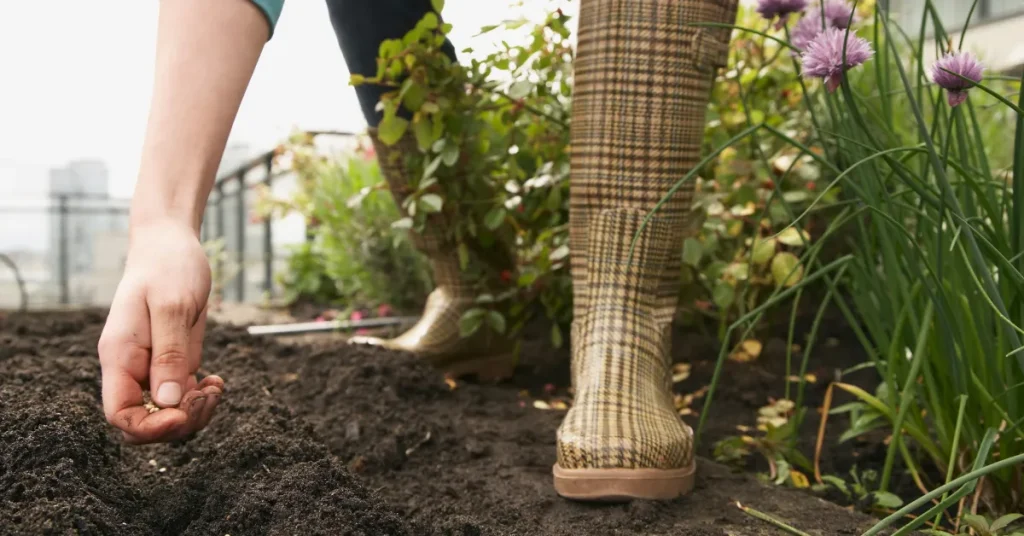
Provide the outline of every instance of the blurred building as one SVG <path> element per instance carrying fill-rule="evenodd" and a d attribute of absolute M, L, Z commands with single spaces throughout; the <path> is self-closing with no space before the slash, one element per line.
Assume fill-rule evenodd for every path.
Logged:
<path fill-rule="evenodd" d="M 50 238 L 48 252 L 51 286 L 57 294 L 57 301 L 68 301 L 72 303 L 102 303 L 108 300 L 120 274 L 127 238 L 127 220 L 123 203 L 117 203 L 109 196 L 109 169 L 103 161 L 83 159 L 69 162 L 63 167 L 51 169 L 49 173 L 49 196 L 52 203 L 49 216 Z"/>
<path fill-rule="evenodd" d="M 110 218 L 100 214 L 84 213 L 77 210 L 82 204 L 89 204 L 109 199 L 109 172 L 105 163 L 97 160 L 78 160 L 70 162 L 63 167 L 51 169 L 49 173 L 49 192 L 56 209 L 50 214 L 50 243 L 51 261 L 54 265 L 53 273 L 59 273 L 63 262 L 70 275 L 87 272 L 93 264 L 92 237 L 110 227 Z"/>
<path fill-rule="evenodd" d="M 970 23 L 964 42 L 964 48 L 978 54 L 991 72 L 1019 73 L 1024 65 L 1024 20 L 1024 0 L 978 0 L 976 7 L 973 0 L 932 0 L 942 19 L 947 30 L 957 42 L 970 14 Z M 926 0 L 888 0 L 893 16 L 905 30 L 920 28 Z M 928 51 L 934 50 L 934 46 L 928 46 Z M 972 5 L 975 11 L 971 15 Z"/>

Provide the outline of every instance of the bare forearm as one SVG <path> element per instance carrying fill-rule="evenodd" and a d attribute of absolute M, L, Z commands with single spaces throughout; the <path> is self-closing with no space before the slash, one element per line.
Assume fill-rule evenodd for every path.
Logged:
<path fill-rule="evenodd" d="M 154 86 L 136 190 L 133 198 L 131 220 L 133 228 L 156 221 L 173 220 L 189 225 L 198 232 L 206 202 L 235 116 L 269 32 L 266 17 L 247 0 L 161 0 Z"/>

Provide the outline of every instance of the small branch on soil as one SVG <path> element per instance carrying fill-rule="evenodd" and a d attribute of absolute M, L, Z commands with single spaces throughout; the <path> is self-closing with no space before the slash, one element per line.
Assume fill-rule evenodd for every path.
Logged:
<path fill-rule="evenodd" d="M 809 534 L 786 524 L 779 520 L 774 518 L 769 515 L 745 506 L 738 502 L 736 502 L 736 506 L 745 513 L 753 517 L 766 522 L 790 534 L 797 536 L 810 536 Z"/>

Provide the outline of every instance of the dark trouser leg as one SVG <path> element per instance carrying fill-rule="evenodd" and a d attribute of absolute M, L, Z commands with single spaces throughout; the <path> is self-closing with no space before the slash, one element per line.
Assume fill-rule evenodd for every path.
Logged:
<path fill-rule="evenodd" d="M 432 9 L 430 0 L 326 0 L 331 22 L 350 73 L 371 77 L 376 76 L 379 46 L 384 40 L 401 38 L 417 24 Z M 366 84 L 355 88 L 365 118 L 370 127 L 376 127 L 382 115 L 374 110 L 382 94 L 389 90 L 385 87 Z M 452 59 L 456 59 L 455 49 L 450 42 L 445 42 L 444 50 Z"/>

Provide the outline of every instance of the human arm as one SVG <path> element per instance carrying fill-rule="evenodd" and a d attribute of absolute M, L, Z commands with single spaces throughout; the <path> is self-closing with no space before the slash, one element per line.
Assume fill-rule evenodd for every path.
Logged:
<path fill-rule="evenodd" d="M 237 110 L 270 30 L 269 17 L 248 0 L 164 0 L 160 3 L 154 85 L 137 183 L 130 210 L 129 248 L 124 273 L 116 292 L 98 347 L 102 372 L 104 412 L 109 422 L 123 431 L 126 440 L 138 444 L 185 437 L 208 423 L 223 391 L 223 380 L 211 375 L 198 384 L 194 375 L 199 367 L 211 271 L 198 237 L 204 207 Z M 151 414 L 143 405 L 143 389 L 150 388 L 155 404 L 165 409 Z"/>

